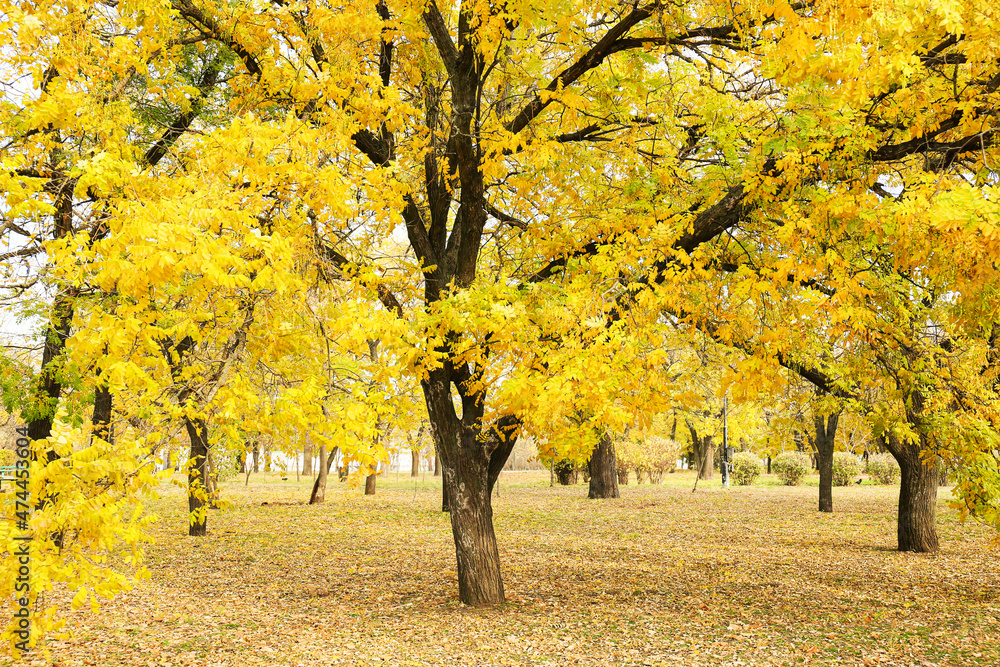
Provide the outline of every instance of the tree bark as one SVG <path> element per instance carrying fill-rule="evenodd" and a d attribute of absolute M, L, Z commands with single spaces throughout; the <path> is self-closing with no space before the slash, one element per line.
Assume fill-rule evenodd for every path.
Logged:
<path fill-rule="evenodd" d="M 189 536 L 205 536 L 207 532 L 207 513 L 204 506 L 207 492 L 206 479 L 206 470 L 208 450 L 208 435 L 205 420 L 200 418 L 193 419 L 185 417 L 185 425 L 190 439 L 190 450 L 188 480 L 189 521 Z"/>
<path fill-rule="evenodd" d="M 890 435 L 885 439 L 885 446 L 897 461 L 900 467 L 901 479 L 898 508 L 897 530 L 898 550 L 924 553 L 935 552 L 940 548 L 936 529 L 936 512 L 938 481 L 938 474 L 934 464 L 928 465 L 920 458 L 920 452 L 929 446 L 922 433 L 920 438 L 915 442 L 907 442 Z"/>
<path fill-rule="evenodd" d="M 832 495 L 833 477 L 833 456 L 835 444 L 835 436 L 840 414 L 839 412 L 830 415 L 826 418 L 819 414 L 814 415 L 816 458 L 819 475 L 819 512 L 833 512 L 833 499 Z"/>
<path fill-rule="evenodd" d="M 420 452 L 419 448 L 412 448 L 411 451 L 411 477 L 419 477 L 420 457 Z"/>
<path fill-rule="evenodd" d="M 615 449 L 610 434 L 604 433 L 601 437 L 588 463 L 590 475 L 588 499 L 616 498 L 621 496 L 619 491 Z"/>
<path fill-rule="evenodd" d="M 259 441 L 255 439 L 253 445 L 252 453 L 253 465 L 253 473 L 259 473 L 260 455 L 260 448 Z"/>
<path fill-rule="evenodd" d="M 309 504 L 320 504 L 324 502 L 329 472 L 339 450 L 339 447 L 334 447 L 330 452 L 324 466 L 321 464 L 319 468 L 319 473 L 314 483 L 309 502 Z"/>
<path fill-rule="evenodd" d="M 307 434 L 303 446 L 303 463 L 301 471 L 303 475 L 313 475 L 313 449 L 311 439 Z"/>
<path fill-rule="evenodd" d="M 504 594 L 491 503 L 493 488 L 516 442 L 520 421 L 513 416 L 504 416 L 491 426 L 482 426 L 484 395 L 472 393 L 462 394 L 462 417 L 458 418 L 450 390 L 452 369 L 434 369 L 422 383 L 437 454 L 442 468 L 444 496 L 448 503 L 456 554 L 460 601 L 471 606 L 488 606 L 504 603 Z"/>
<path fill-rule="evenodd" d="M 375 495 L 376 491 L 377 468 L 376 471 L 366 477 L 365 490 L 365 495 Z"/>
<path fill-rule="evenodd" d="M 881 442 L 899 463 L 901 475 L 897 525 L 898 551 L 935 552 L 940 548 L 936 529 L 936 512 L 938 481 L 938 472 L 933 458 L 926 462 L 921 459 L 921 452 L 934 449 L 923 420 L 926 400 L 921 391 L 915 390 L 910 395 L 910 400 L 905 412 L 907 421 L 918 435 L 917 439 L 907 440 L 901 439 L 889 432 Z"/>
<path fill-rule="evenodd" d="M 714 476 L 714 467 L 715 449 L 714 436 L 707 435 L 702 437 L 701 445 L 699 449 L 699 455 L 701 459 L 699 462 L 699 479 L 706 480 L 711 480 Z"/>

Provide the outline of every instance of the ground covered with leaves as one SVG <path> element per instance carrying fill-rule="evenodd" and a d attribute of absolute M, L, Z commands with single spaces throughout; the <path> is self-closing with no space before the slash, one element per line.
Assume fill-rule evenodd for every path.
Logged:
<path fill-rule="evenodd" d="M 979 525 L 959 525 L 942 489 L 938 525 L 943 549 L 935 555 L 894 552 L 896 488 L 866 485 L 835 489 L 835 514 L 818 513 L 816 486 L 778 487 L 769 477 L 756 487 L 724 489 L 717 483 L 701 483 L 695 494 L 690 472 L 673 474 L 661 485 L 626 486 L 619 501 L 587 501 L 585 485 L 549 488 L 548 473 L 504 473 L 494 506 L 508 605 L 484 611 L 459 605 L 449 518 L 440 512 L 440 485 L 432 478 L 384 477 L 374 497 L 332 480 L 326 505 L 306 506 L 309 481 L 263 474 L 223 486 L 233 508 L 210 513 L 208 537 L 187 538 L 182 490 L 167 488 L 153 508 L 160 516 L 146 562 L 152 578 L 93 613 L 86 609 L 70 613 L 71 639 L 48 641 L 48 659 L 37 653 L 23 664 L 94 665 L 695 665 L 1000 665 L 1000 551 L 990 544 L 994 535 Z"/>

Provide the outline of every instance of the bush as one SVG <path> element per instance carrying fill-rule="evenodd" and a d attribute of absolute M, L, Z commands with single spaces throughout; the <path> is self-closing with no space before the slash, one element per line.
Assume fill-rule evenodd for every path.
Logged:
<path fill-rule="evenodd" d="M 869 476 L 880 484 L 894 484 L 899 481 L 900 471 L 898 464 L 894 458 L 888 453 L 870 455 L 865 471 Z"/>
<path fill-rule="evenodd" d="M 840 486 L 846 486 L 854 481 L 860 474 L 862 470 L 862 464 L 854 454 L 847 452 L 835 452 L 833 455 L 833 485 Z"/>
<path fill-rule="evenodd" d="M 772 470 L 785 485 L 798 485 L 804 476 L 812 470 L 811 459 L 806 455 L 799 452 L 784 452 L 775 459 L 772 465 Z"/>
<path fill-rule="evenodd" d="M 733 462 L 732 474 L 733 480 L 736 484 L 741 486 L 752 485 L 757 478 L 763 473 L 764 467 L 759 458 L 755 455 L 749 452 L 740 452 L 735 455 Z"/>
<path fill-rule="evenodd" d="M 641 484 L 648 480 L 652 484 L 660 483 L 665 473 L 672 472 L 675 468 L 677 459 L 680 453 L 680 445 L 675 441 L 664 437 L 637 432 L 633 437 L 623 439 L 616 444 L 616 451 L 619 468 L 635 472 L 637 484 Z"/>

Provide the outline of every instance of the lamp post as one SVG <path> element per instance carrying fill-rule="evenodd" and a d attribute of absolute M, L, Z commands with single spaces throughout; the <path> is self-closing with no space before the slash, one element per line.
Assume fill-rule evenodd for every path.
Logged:
<path fill-rule="evenodd" d="M 728 444 L 728 394 L 724 395 L 723 418 L 723 445 L 721 461 L 721 470 L 723 484 L 725 488 L 730 488 L 730 450 Z"/>

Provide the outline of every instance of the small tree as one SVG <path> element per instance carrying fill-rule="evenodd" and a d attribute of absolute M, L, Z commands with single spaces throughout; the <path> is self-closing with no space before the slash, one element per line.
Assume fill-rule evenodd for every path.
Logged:
<path fill-rule="evenodd" d="M 880 484 L 893 484 L 898 483 L 900 476 L 900 468 L 898 462 L 890 454 L 884 453 L 870 455 L 865 471 L 868 475 Z"/>
<path fill-rule="evenodd" d="M 757 478 L 763 473 L 763 464 L 757 456 L 749 452 L 741 452 L 736 454 L 733 461 L 733 480 L 736 484 L 741 486 L 752 485 Z"/>
<path fill-rule="evenodd" d="M 855 455 L 848 452 L 835 452 L 833 455 L 833 484 L 837 486 L 846 486 L 859 476 L 862 470 L 862 464 Z"/>
<path fill-rule="evenodd" d="M 798 485 L 804 476 L 809 473 L 812 467 L 810 457 L 799 452 L 784 452 L 775 459 L 772 468 L 784 485 Z"/>

